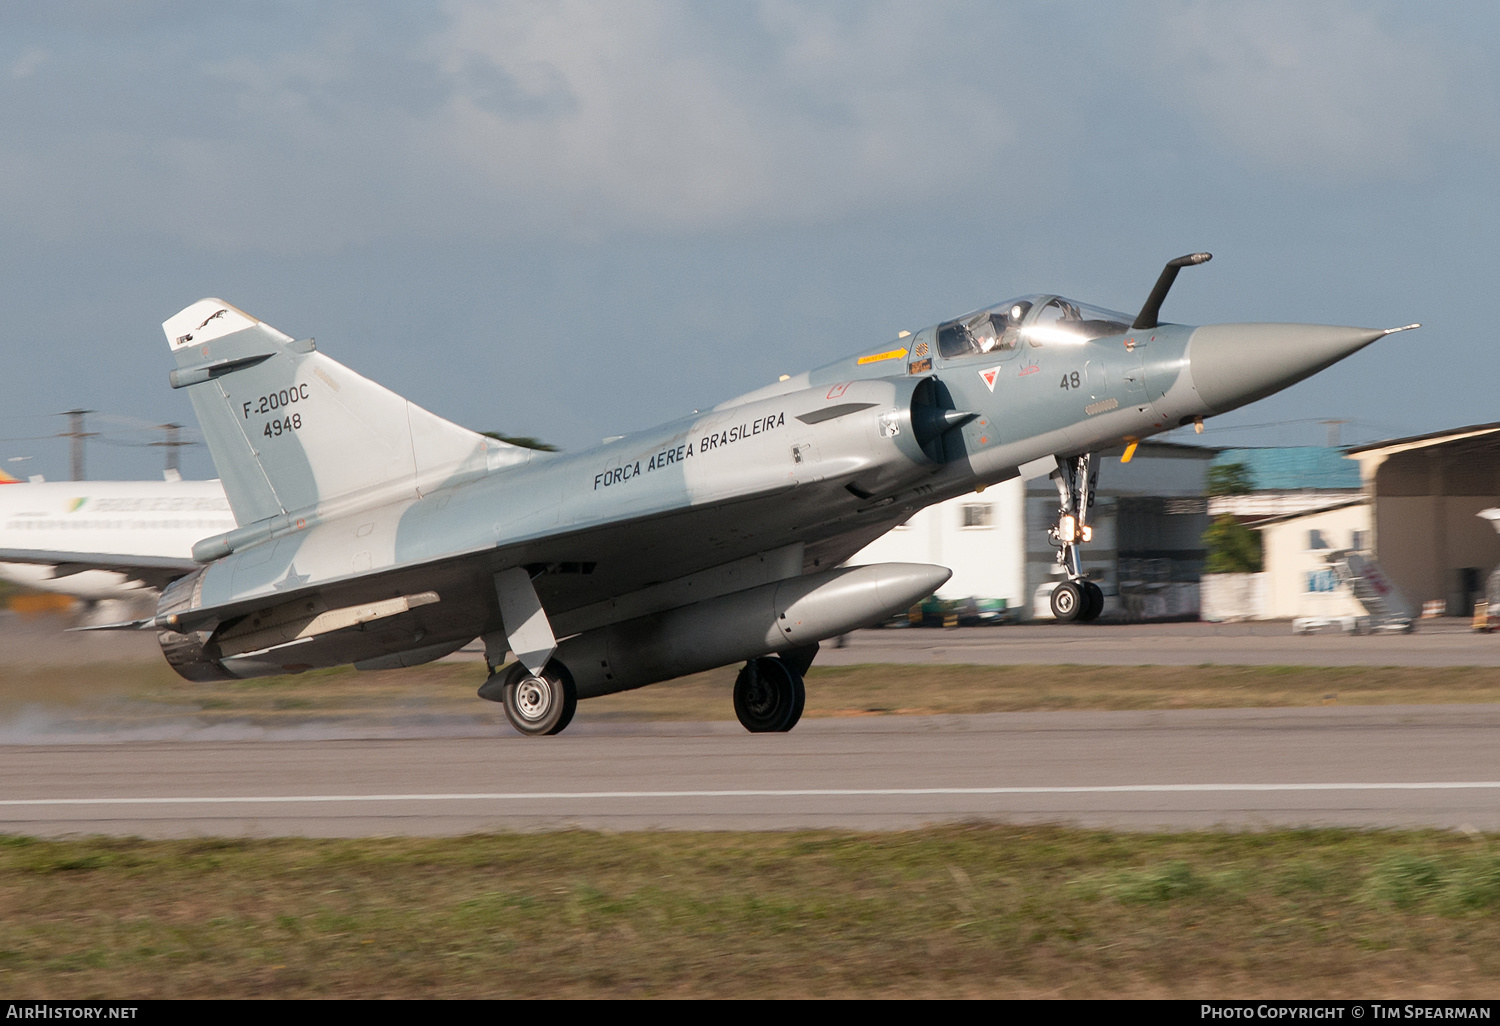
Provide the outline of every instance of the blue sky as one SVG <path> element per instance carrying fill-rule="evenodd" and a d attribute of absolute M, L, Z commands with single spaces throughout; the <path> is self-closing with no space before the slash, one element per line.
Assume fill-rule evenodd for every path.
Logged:
<path fill-rule="evenodd" d="M 1500 10 L 1489 4 L 1285 3 L 653 3 L 0 3 L 0 469 L 66 477 L 63 409 L 91 408 L 90 477 L 156 476 L 163 462 L 151 424 L 193 421 L 189 404 L 165 385 L 169 361 L 159 322 L 203 295 L 226 299 L 442 415 L 476 429 L 535 435 L 572 449 L 697 408 L 954 314 L 1024 292 L 1055 291 L 1106 306 L 1137 309 L 1166 258 L 1205 248 L 1216 260 L 1182 274 L 1163 315 L 1180 322 L 1279 320 L 1425 328 L 1386 340 L 1290 391 L 1209 423 L 1207 445 L 1319 444 L 1336 418 L 1348 443 L 1497 419 L 1493 283 L 1497 277 Z M 183 460 L 190 477 L 213 474 L 200 446 Z"/>

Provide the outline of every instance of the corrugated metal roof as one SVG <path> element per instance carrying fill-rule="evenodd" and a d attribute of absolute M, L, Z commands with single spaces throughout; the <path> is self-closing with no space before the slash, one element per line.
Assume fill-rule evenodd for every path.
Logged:
<path fill-rule="evenodd" d="M 1249 471 L 1253 488 L 1258 491 L 1283 491 L 1313 489 L 1358 489 L 1362 486 L 1358 461 L 1345 458 L 1343 449 L 1315 446 L 1296 447 L 1225 449 L 1214 458 L 1213 465 L 1244 464 Z"/>

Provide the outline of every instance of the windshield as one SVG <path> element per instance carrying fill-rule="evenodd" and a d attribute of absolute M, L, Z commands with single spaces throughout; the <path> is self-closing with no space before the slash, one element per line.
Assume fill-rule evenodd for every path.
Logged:
<path fill-rule="evenodd" d="M 1032 346 L 1037 347 L 1049 344 L 1075 344 L 1106 336 L 1123 334 L 1129 331 L 1131 319 L 1129 315 L 1072 301 L 1063 297 L 1046 297 L 1047 299 L 1022 328 L 1021 333 Z"/>
<path fill-rule="evenodd" d="M 938 350 L 943 358 L 952 358 L 983 354 L 998 358 L 1013 354 L 1025 341 L 1035 348 L 1050 344 L 1076 344 L 1102 337 L 1127 333 L 1132 319 L 1130 315 L 1073 301 L 1061 296 L 1029 295 L 1010 300 L 940 325 L 938 329 Z"/>
<path fill-rule="evenodd" d="M 1010 354 L 1017 350 L 1021 341 L 1021 324 L 1038 300 L 1046 297 L 1030 296 L 1011 300 L 941 325 L 938 330 L 938 345 L 940 356 L 950 358 L 979 354 Z"/>

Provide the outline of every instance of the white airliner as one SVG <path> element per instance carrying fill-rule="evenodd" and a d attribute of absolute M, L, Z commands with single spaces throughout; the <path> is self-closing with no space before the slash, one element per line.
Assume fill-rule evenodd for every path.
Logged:
<path fill-rule="evenodd" d="M 196 568 L 190 549 L 197 540 L 235 528 L 236 524 L 219 480 L 21 482 L 0 473 L 0 574 L 0 578 L 31 588 L 71 595 L 90 603 L 139 598 Z"/>

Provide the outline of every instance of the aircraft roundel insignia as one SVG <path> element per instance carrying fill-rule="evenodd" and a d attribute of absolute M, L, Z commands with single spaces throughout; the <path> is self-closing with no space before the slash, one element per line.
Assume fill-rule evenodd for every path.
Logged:
<path fill-rule="evenodd" d="M 979 375 L 986 385 L 989 391 L 993 393 L 995 388 L 995 384 L 999 373 L 1000 367 L 996 366 L 978 371 Z"/>

